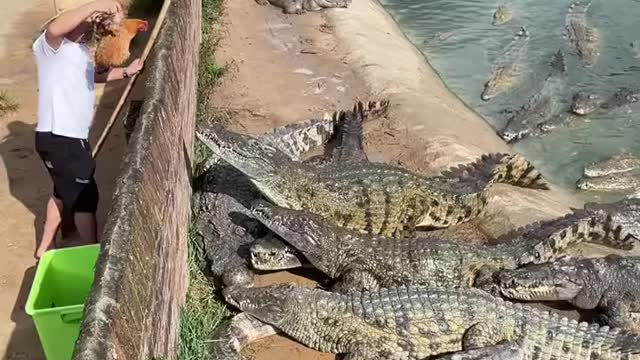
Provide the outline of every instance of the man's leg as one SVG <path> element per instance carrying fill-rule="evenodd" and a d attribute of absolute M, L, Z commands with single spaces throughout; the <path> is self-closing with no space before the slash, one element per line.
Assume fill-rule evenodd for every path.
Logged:
<path fill-rule="evenodd" d="M 84 244 L 90 244 L 97 243 L 97 227 L 96 214 L 99 197 L 97 186 L 94 179 L 92 177 L 90 181 L 83 189 L 78 197 L 73 208 L 74 212 L 74 219 L 76 227 Z"/>
<path fill-rule="evenodd" d="M 74 215 L 75 224 L 80 235 L 83 241 L 83 243 L 88 244 L 97 243 L 97 224 L 96 217 L 95 213 L 77 212 Z"/>
<path fill-rule="evenodd" d="M 36 252 L 35 257 L 38 259 L 47 251 L 55 247 L 55 238 L 61 222 L 62 218 L 63 205 L 62 201 L 54 197 L 51 197 L 48 202 L 46 210 L 46 217 L 42 236 L 40 244 Z"/>

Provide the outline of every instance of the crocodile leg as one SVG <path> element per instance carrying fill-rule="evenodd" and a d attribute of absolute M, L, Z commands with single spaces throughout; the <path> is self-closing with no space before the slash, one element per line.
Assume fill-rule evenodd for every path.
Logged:
<path fill-rule="evenodd" d="M 362 348 L 356 351 L 352 352 L 349 353 L 342 358 L 344 360 L 369 360 L 374 359 L 376 358 L 375 354 L 372 354 L 368 351 L 366 351 L 364 345 Z"/>
<path fill-rule="evenodd" d="M 291 1 L 286 4 L 285 5 L 283 9 L 284 13 L 289 14 L 304 14 L 306 9 L 305 9 L 304 5 L 305 5 L 302 0 L 294 0 L 296 1 Z"/>
<path fill-rule="evenodd" d="M 437 357 L 438 360 L 515 360 L 525 360 L 525 352 L 521 343 L 517 342 L 502 342 L 502 343 L 492 346 L 458 352 L 450 355 Z"/>
<path fill-rule="evenodd" d="M 624 328 L 625 330 L 636 333 L 640 334 L 640 312 L 628 312 L 628 317 L 625 323 Z"/>
<path fill-rule="evenodd" d="M 341 0 L 312 0 L 314 3 L 323 8 L 330 8 L 347 7 L 348 4 L 347 1 Z"/>
<path fill-rule="evenodd" d="M 597 322 L 612 327 L 616 327 L 625 328 L 629 325 L 633 326 L 633 323 L 629 324 L 630 320 L 628 306 L 625 302 L 623 297 L 618 294 L 612 293 L 607 293 L 600 302 L 600 307 L 602 308 L 602 312 L 596 316 Z"/>
<path fill-rule="evenodd" d="M 240 353 L 242 349 L 249 344 L 258 340 L 275 334 L 279 332 L 276 328 L 264 323 L 245 313 L 240 313 L 221 326 L 214 336 L 214 340 L 213 353 L 218 360 L 241 360 L 242 357 Z"/>
<path fill-rule="evenodd" d="M 487 322 L 482 322 L 474 325 L 467 330 L 463 338 L 463 348 L 467 350 L 479 349 L 498 344 L 506 338 L 504 327 L 498 324 Z"/>
<path fill-rule="evenodd" d="M 231 286 L 236 285 L 241 286 L 250 287 L 254 286 L 255 277 L 255 273 L 249 269 L 245 264 L 228 269 L 222 275 L 222 280 L 225 286 Z"/>
<path fill-rule="evenodd" d="M 580 291 L 574 298 L 571 302 L 577 307 L 583 309 L 593 309 L 597 307 L 600 302 L 601 294 L 590 291 L 590 287 L 583 287 Z"/>
<path fill-rule="evenodd" d="M 335 292 L 340 292 L 344 293 L 354 289 L 359 290 L 371 290 L 378 289 L 380 285 L 377 280 L 369 273 L 365 271 L 352 270 L 342 275 L 342 280 L 334 285 L 331 290 Z"/>

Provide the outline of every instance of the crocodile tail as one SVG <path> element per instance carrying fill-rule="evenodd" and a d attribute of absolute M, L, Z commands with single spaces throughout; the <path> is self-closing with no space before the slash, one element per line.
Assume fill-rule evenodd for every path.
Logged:
<path fill-rule="evenodd" d="M 595 243 L 623 250 L 631 250 L 638 241 L 614 222 L 611 216 L 605 212 L 576 209 L 562 217 L 549 220 L 535 222 L 511 231 L 498 237 L 495 242 L 511 249 L 507 252 L 519 259 L 518 264 L 523 265 L 533 262 L 538 263 L 553 260 L 567 248 L 585 242 Z"/>
<path fill-rule="evenodd" d="M 270 142 L 275 146 L 289 155 L 292 159 L 299 160 L 303 154 L 315 147 L 326 144 L 336 135 L 339 118 L 345 111 L 334 111 L 332 114 L 325 113 L 322 119 L 313 119 L 298 123 L 286 125 L 275 129 L 265 134 L 261 135 L 262 139 Z M 354 111 L 360 107 L 363 118 L 370 117 L 376 117 L 384 115 L 387 111 L 389 104 L 389 99 L 377 101 L 368 101 L 365 105 L 360 102 L 354 106 Z"/>
<path fill-rule="evenodd" d="M 495 154 L 484 154 L 478 159 L 472 163 L 462 164 L 441 172 L 441 176 L 448 178 L 455 178 L 460 183 L 466 185 L 470 189 L 467 191 L 473 193 L 481 191 L 494 181 L 494 172 L 496 168 L 500 166 L 502 158 L 509 155 L 507 154 L 493 153 Z"/>
<path fill-rule="evenodd" d="M 496 166 L 493 175 L 493 182 L 509 184 L 515 186 L 526 188 L 539 189 L 546 190 L 550 189 L 547 183 L 540 172 L 525 158 L 519 154 L 515 154 L 511 155 L 507 154 L 497 154 L 501 155 L 500 164 Z"/>
<path fill-rule="evenodd" d="M 552 60 L 550 63 L 550 65 L 554 73 L 565 73 L 567 69 L 566 64 L 565 56 L 563 51 L 560 48 L 554 55 Z"/>
<path fill-rule="evenodd" d="M 334 161 L 355 160 L 367 160 L 363 142 L 364 133 L 363 128 L 363 122 L 366 114 L 363 102 L 359 102 L 354 105 L 353 111 L 339 112 L 337 120 L 336 141 L 332 150 L 331 156 Z"/>
<path fill-rule="evenodd" d="M 307 152 L 314 147 L 326 144 L 334 135 L 335 131 L 335 121 L 326 114 L 322 119 L 313 119 L 299 123 L 286 125 L 275 129 L 261 136 L 262 139 L 269 142 L 289 155 L 292 159 L 299 160 L 303 154 Z"/>
<path fill-rule="evenodd" d="M 550 189 L 539 172 L 525 159 L 520 155 L 514 155 L 503 153 L 492 153 L 490 154 L 484 154 L 477 160 L 471 163 L 459 165 L 442 172 L 441 175 L 448 178 L 456 178 L 459 183 L 467 185 L 472 191 L 471 192 L 481 191 L 489 185 L 493 183 L 503 183 L 526 188 L 545 189 Z"/>

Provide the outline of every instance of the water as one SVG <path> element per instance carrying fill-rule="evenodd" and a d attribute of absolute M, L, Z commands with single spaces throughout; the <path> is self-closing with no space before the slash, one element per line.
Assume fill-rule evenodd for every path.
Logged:
<path fill-rule="evenodd" d="M 501 26 L 492 26 L 492 14 L 504 2 L 469 0 L 380 0 L 383 5 L 399 24 L 407 36 L 422 52 L 450 89 L 485 118 L 496 129 L 501 129 L 508 116 L 499 112 L 504 109 L 515 109 L 524 103 L 549 72 L 548 64 L 554 53 L 561 49 L 565 55 L 568 70 L 564 90 L 558 93 L 558 101 L 566 107 L 577 90 L 595 90 L 606 96 L 612 93 L 619 87 L 640 88 L 640 59 L 635 58 L 630 43 L 640 40 L 640 0 L 621 0 L 593 1 L 587 13 L 587 21 L 600 32 L 600 58 L 592 68 L 583 66 L 569 47 L 564 35 L 565 17 L 571 1 L 543 0 L 518 0 L 505 3 L 513 11 L 513 20 Z M 586 163 L 606 158 L 622 149 L 640 154 L 640 102 L 608 112 L 577 119 L 565 127 L 558 128 L 546 136 L 525 139 L 515 144 L 513 149 L 531 159 L 551 181 L 573 191 Z M 496 61 L 523 24 L 530 33 L 529 48 L 523 64 L 522 83 L 488 102 L 481 101 L 480 95 Z M 433 39 L 438 32 L 450 37 L 444 40 Z M 581 193 L 587 198 L 594 199 L 592 194 Z"/>

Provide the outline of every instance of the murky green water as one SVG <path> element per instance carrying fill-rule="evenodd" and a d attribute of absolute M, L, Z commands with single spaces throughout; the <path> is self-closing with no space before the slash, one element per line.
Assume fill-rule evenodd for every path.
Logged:
<path fill-rule="evenodd" d="M 548 63 L 555 52 L 561 49 L 565 52 L 568 72 L 564 89 L 558 96 L 558 101 L 568 106 L 572 95 L 579 90 L 597 90 L 605 95 L 613 93 L 618 87 L 640 88 L 640 61 L 629 44 L 640 39 L 640 0 L 624 0 L 593 1 L 587 13 L 588 22 L 599 30 L 601 39 L 599 61 L 592 67 L 583 66 L 569 47 L 564 36 L 565 17 L 571 1 L 543 0 L 522 0 L 503 2 L 468 0 L 380 0 L 383 5 L 401 26 L 407 36 L 423 53 L 451 90 L 482 115 L 496 130 L 503 126 L 508 116 L 500 113 L 504 108 L 515 109 L 525 102 L 549 71 Z M 572 190 L 586 163 L 608 157 L 623 148 L 640 155 L 640 102 L 607 113 L 580 118 L 565 127 L 556 129 L 547 136 L 524 139 L 514 145 L 514 150 L 525 154 L 554 182 Z M 528 52 L 523 64 L 524 71 L 520 85 L 486 103 L 479 97 L 495 63 L 523 24 L 530 33 Z M 499 26 L 492 26 L 492 16 L 497 7 L 504 3 L 513 11 L 513 18 L 509 23 Z M 445 34 L 445 40 L 434 39 L 438 33 Z"/>

